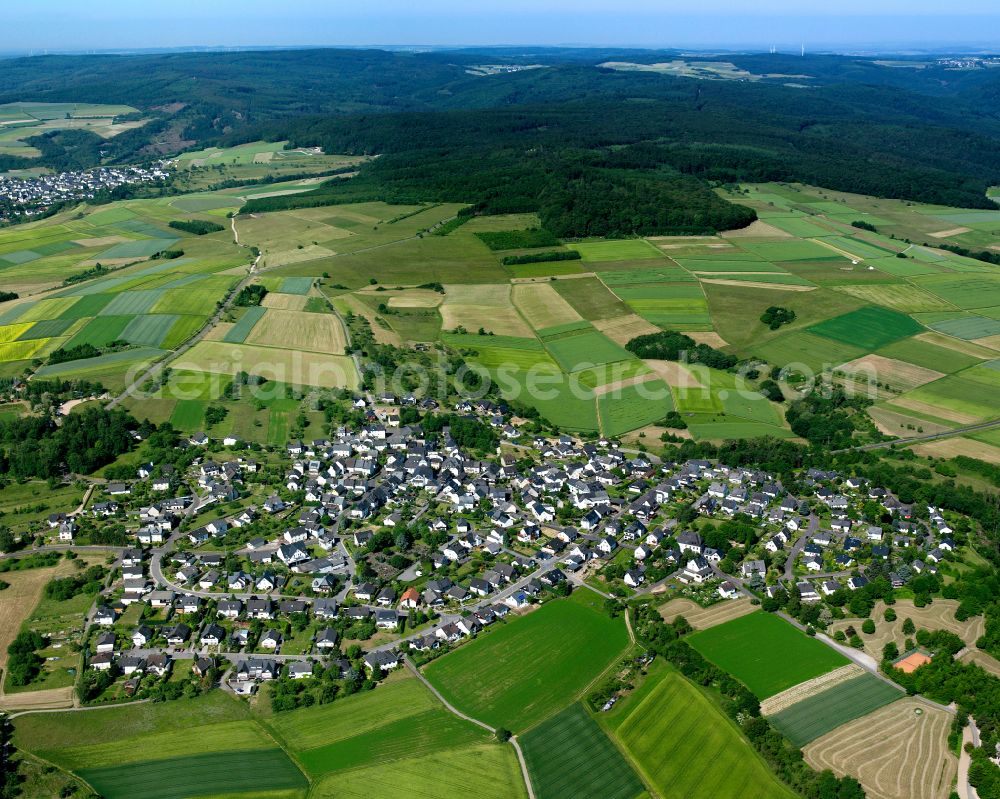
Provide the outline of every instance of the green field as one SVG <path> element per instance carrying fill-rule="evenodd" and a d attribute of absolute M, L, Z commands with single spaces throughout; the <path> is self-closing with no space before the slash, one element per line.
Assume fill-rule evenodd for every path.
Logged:
<path fill-rule="evenodd" d="M 873 674 L 865 674 L 837 685 L 801 701 L 770 717 L 771 723 L 797 747 L 802 747 L 841 725 L 872 712 L 903 697 L 903 692 Z"/>
<path fill-rule="evenodd" d="M 723 797 L 739 797 L 743 799 L 790 799 L 797 795 L 778 780 L 734 725 L 700 689 L 673 670 L 664 674 L 620 723 L 615 734 L 646 778 L 660 796 L 688 799 L 717 799 Z"/>
<path fill-rule="evenodd" d="M 522 618 L 513 620 L 429 664 L 425 669 L 426 676 L 453 705 L 492 726 L 502 726 L 517 732 L 527 729 L 573 700 L 629 643 L 622 619 L 611 619 L 601 610 L 602 598 L 584 589 L 578 589 L 569 599 L 552 601 Z"/>
<path fill-rule="evenodd" d="M 280 292 L 290 294 L 303 295 L 308 294 L 314 279 L 307 277 L 290 277 L 284 279 L 281 285 Z"/>
<path fill-rule="evenodd" d="M 180 317 L 176 315 L 144 315 L 134 317 L 121 334 L 121 338 L 133 344 L 156 347 L 160 347 Z"/>
<path fill-rule="evenodd" d="M 923 327 L 909 316 L 890 309 L 874 306 L 867 306 L 835 318 L 826 320 L 809 328 L 809 332 L 849 345 L 868 350 L 874 350 L 922 331 Z"/>
<path fill-rule="evenodd" d="M 100 348 L 108 345 L 112 342 L 121 339 L 124 331 L 135 318 L 130 316 L 99 316 L 88 321 L 82 329 L 68 341 L 65 347 L 68 349 L 85 344 Z"/>
<path fill-rule="evenodd" d="M 607 262 L 663 258 L 662 253 L 650 243 L 642 239 L 622 239 L 624 240 L 583 242 L 567 245 L 578 252 L 584 262 Z"/>
<path fill-rule="evenodd" d="M 264 307 L 256 306 L 245 309 L 243 314 L 235 324 L 225 335 L 223 340 L 227 342 L 238 343 L 243 343 L 253 328 L 260 320 L 268 310 Z"/>
<path fill-rule="evenodd" d="M 644 786 L 623 756 L 581 704 L 575 703 L 565 710 L 550 718 L 519 738 L 534 791 L 538 799 L 634 799 L 644 791 Z"/>
<path fill-rule="evenodd" d="M 545 340 L 545 346 L 551 356 L 565 372 L 570 373 L 591 366 L 628 360 L 634 357 L 626 350 L 596 330 L 577 332 L 573 334 Z"/>
<path fill-rule="evenodd" d="M 322 778 L 309 794 L 312 799 L 428 799 L 435 797 L 474 797 L 478 799 L 521 799 L 527 795 L 520 769 L 512 747 L 490 743 L 471 747 L 450 749 L 421 756 L 394 761 L 390 767 L 380 765 L 357 768 Z"/>
<path fill-rule="evenodd" d="M 927 323 L 929 327 L 941 333 L 966 340 L 971 340 L 1000 334 L 1000 320 L 970 314 L 956 318 Z"/>
<path fill-rule="evenodd" d="M 305 789 L 308 785 L 306 778 L 282 750 L 276 748 L 243 752 L 200 754 L 100 768 L 80 769 L 79 774 L 101 795 L 109 799 L 179 799 L 216 794 L 256 796 L 262 791 L 289 789 Z"/>
<path fill-rule="evenodd" d="M 745 684 L 760 700 L 846 664 L 848 660 L 829 647 L 803 633 L 779 617 L 763 612 L 755 612 L 715 627 L 695 633 L 686 640 L 707 659 Z"/>
<path fill-rule="evenodd" d="M 675 409 L 669 387 L 663 380 L 656 379 L 615 390 L 598 398 L 598 406 L 602 431 L 605 435 L 614 436 L 648 425 L 663 421 L 667 413 Z"/>
<path fill-rule="evenodd" d="M 593 321 L 613 318 L 630 313 L 629 308 L 620 300 L 597 278 L 585 278 L 566 278 L 557 280 L 552 283 L 553 288 L 585 319 Z"/>

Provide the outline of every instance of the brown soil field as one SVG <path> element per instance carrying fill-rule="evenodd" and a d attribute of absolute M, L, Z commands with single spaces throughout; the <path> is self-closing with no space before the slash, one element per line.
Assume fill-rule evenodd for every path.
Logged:
<path fill-rule="evenodd" d="M 531 326 L 537 329 L 580 321 L 582 318 L 572 306 L 547 283 L 534 283 L 530 284 L 519 284 L 512 287 L 511 300 Z"/>
<path fill-rule="evenodd" d="M 959 604 L 957 600 L 935 599 L 933 603 L 923 608 L 917 608 L 910 599 L 899 599 L 893 607 L 897 615 L 896 622 L 886 622 L 884 618 L 885 604 L 881 601 L 876 603 L 871 618 L 876 622 L 876 632 L 870 636 L 861 632 L 862 619 L 847 619 L 833 622 L 828 630 L 830 634 L 854 625 L 865 645 L 863 650 L 877 660 L 881 659 L 884 645 L 893 640 L 903 652 L 906 636 L 901 632 L 905 619 L 910 618 L 918 628 L 947 630 L 960 636 L 968 645 L 973 646 L 984 630 L 983 616 L 975 616 L 962 623 L 955 619 L 954 613 Z"/>
<path fill-rule="evenodd" d="M 261 304 L 266 308 L 273 309 L 295 311 L 300 311 L 304 309 L 308 299 L 305 295 L 286 294 L 275 292 L 266 294 Z"/>
<path fill-rule="evenodd" d="M 338 318 L 331 314 L 310 314 L 287 310 L 268 309 L 246 339 L 247 344 L 279 347 L 285 349 L 309 351 L 340 355 L 344 354 L 346 345 L 346 336 Z"/>
<path fill-rule="evenodd" d="M 641 375 L 623 380 L 616 381 L 605 385 L 596 387 L 593 392 L 597 397 L 634 385 L 656 379 L 657 375 L 653 373 L 649 374 Z"/>
<path fill-rule="evenodd" d="M 762 715 L 769 716 L 788 708 L 797 703 L 842 683 L 865 674 L 865 669 L 854 663 L 850 663 L 826 674 L 817 677 L 794 686 L 761 702 L 760 710 Z"/>
<path fill-rule="evenodd" d="M 860 377 L 863 383 L 870 376 L 873 381 L 887 383 L 895 389 L 906 391 L 944 377 L 943 373 L 894 359 L 872 354 L 848 362 L 836 367 L 837 371 Z"/>
<path fill-rule="evenodd" d="M 685 598 L 675 598 L 666 603 L 659 608 L 660 613 L 666 621 L 670 622 L 682 615 L 691 626 L 698 630 L 710 628 L 745 615 L 758 609 L 751 601 L 749 596 L 734 600 L 724 600 L 707 608 L 703 608 L 693 601 Z"/>
<path fill-rule="evenodd" d="M 659 328 L 636 314 L 632 314 L 605 320 L 597 320 L 593 322 L 594 326 L 613 341 L 623 346 L 635 337 L 659 332 Z"/>
<path fill-rule="evenodd" d="M 957 758 L 948 751 L 947 738 L 952 718 L 951 714 L 913 698 L 905 698 L 842 726 L 806 746 L 804 750 L 805 760 L 816 770 L 829 769 L 839 776 L 850 775 L 858 779 L 871 799 L 946 799 L 957 771 Z"/>

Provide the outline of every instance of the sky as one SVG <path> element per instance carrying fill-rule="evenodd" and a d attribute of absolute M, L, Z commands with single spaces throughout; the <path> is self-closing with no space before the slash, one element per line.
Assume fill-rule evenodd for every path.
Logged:
<path fill-rule="evenodd" d="M 611 45 L 615 46 L 780 48 L 845 49 L 884 45 L 901 48 L 968 45 L 1000 49 L 1000 8 L 995 0 L 834 0 L 544 0 L 298 0 L 288 3 L 264 0 L 35 0 L 0 3 L 0 51 L 123 49 L 196 46 L 391 45 Z"/>

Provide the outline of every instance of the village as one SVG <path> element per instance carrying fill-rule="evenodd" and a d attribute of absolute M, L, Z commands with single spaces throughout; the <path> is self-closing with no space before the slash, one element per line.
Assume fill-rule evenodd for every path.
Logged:
<path fill-rule="evenodd" d="M 614 602 L 648 594 L 689 597 L 704 607 L 735 600 L 786 602 L 791 596 L 818 609 L 807 620 L 820 629 L 842 615 L 852 593 L 870 593 L 877 583 L 898 588 L 935 572 L 957 547 L 955 531 L 935 508 L 911 508 L 869 482 L 827 471 L 805 470 L 794 494 L 767 473 L 698 459 L 674 464 L 610 441 L 522 436 L 491 402 L 462 403 L 467 420 L 497 430 L 501 442 L 492 458 L 464 453 L 446 428 L 437 436 L 399 423 L 401 401 L 386 396 L 367 410 L 369 423 L 357 432 L 339 428 L 329 439 L 288 443 L 283 452 L 254 453 L 234 437 L 212 442 L 201 432 L 180 443 L 196 453 L 188 473 L 177 474 L 170 464 L 142 464 L 132 480 L 94 485 L 92 501 L 81 513 L 50 515 L 45 545 L 64 547 L 88 543 L 88 532 L 107 524 L 125 524 L 135 544 L 119 552 L 81 640 L 87 670 L 104 673 L 104 696 L 139 695 L 141 683 L 167 678 L 178 660 L 197 677 L 222 674 L 225 689 L 251 695 L 265 680 L 302 680 L 332 670 L 340 679 L 364 670 L 375 677 L 400 665 L 405 654 L 427 661 L 506 618 L 579 586 Z"/>
<path fill-rule="evenodd" d="M 124 166 L 102 167 L 81 171 L 71 171 L 27 177 L 16 177 L 0 174 L 0 219 L 4 216 L 3 210 L 34 216 L 57 204 L 95 199 L 98 194 L 111 191 L 123 186 L 161 183 L 170 176 L 163 163 L 147 166 Z"/>

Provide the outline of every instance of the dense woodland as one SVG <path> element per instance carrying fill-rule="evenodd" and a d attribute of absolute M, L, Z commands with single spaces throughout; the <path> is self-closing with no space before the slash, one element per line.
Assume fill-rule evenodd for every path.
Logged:
<path fill-rule="evenodd" d="M 513 50 L 401 53 L 376 51 L 318 50 L 9 59 L 0 75 L 0 101 L 76 101 L 131 104 L 152 119 L 144 126 L 106 141 L 87 131 L 57 132 L 32 142 L 44 152 L 40 162 L 58 168 L 133 160 L 181 149 L 267 138 L 323 147 L 329 152 L 381 154 L 352 180 L 320 187 L 309 194 L 253 201 L 250 211 L 363 200 L 469 202 L 480 212 L 537 211 L 548 229 L 560 236 L 690 233 L 742 227 L 753 221 L 753 212 L 718 197 L 711 186 L 739 181 L 799 180 L 836 189 L 968 207 L 993 207 L 984 189 L 1000 179 L 1000 121 L 989 111 L 1000 92 L 1000 78 L 988 71 L 904 70 L 846 57 L 731 56 L 736 65 L 759 73 L 800 75 L 793 87 L 778 79 L 749 82 L 706 80 L 600 68 L 605 60 L 658 61 L 672 55 L 665 52 L 551 49 L 526 55 Z M 482 60 L 543 64 L 544 68 L 482 77 L 467 70 Z M 4 157 L 0 167 L 28 166 L 24 159 Z"/>

